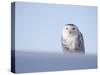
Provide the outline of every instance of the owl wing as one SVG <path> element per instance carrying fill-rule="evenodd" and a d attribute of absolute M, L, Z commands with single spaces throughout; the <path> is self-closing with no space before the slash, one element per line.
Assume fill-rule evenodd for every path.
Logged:
<path fill-rule="evenodd" d="M 84 41 L 82 33 L 80 31 L 79 38 L 79 42 L 80 48 L 83 53 L 85 53 Z"/>
<path fill-rule="evenodd" d="M 68 48 L 65 43 L 66 41 L 61 35 L 61 45 L 63 49 L 64 50 L 68 50 Z"/>
<path fill-rule="evenodd" d="M 65 47 L 64 40 L 62 36 L 61 37 L 61 43 L 62 47 Z"/>

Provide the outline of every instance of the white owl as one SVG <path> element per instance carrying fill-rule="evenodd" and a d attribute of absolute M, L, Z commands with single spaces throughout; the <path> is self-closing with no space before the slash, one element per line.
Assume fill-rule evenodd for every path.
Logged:
<path fill-rule="evenodd" d="M 61 39 L 61 43 L 62 47 L 65 52 L 74 52 L 81 53 L 85 53 L 85 49 L 84 44 L 83 35 L 82 34 L 77 27 L 73 24 L 65 24 L 64 28 L 63 29 Z"/>

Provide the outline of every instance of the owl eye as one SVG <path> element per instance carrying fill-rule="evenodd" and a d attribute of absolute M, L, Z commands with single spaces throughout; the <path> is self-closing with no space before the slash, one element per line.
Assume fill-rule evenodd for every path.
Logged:
<path fill-rule="evenodd" d="M 72 30 L 75 30 L 75 28 L 72 28 Z"/>
<path fill-rule="evenodd" d="M 68 30 L 68 28 L 65 29 Z"/>

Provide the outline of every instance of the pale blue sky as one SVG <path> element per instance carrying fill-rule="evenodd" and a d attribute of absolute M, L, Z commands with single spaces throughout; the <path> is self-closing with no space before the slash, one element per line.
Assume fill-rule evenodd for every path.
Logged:
<path fill-rule="evenodd" d="M 34 3 L 20 2 L 16 2 L 15 23 L 15 46 L 16 50 L 34 51 L 38 51 L 55 52 L 62 52 L 61 43 L 61 35 L 62 29 L 66 23 L 72 23 L 76 25 L 80 30 L 83 33 L 85 46 L 86 53 L 90 53 L 95 54 L 97 49 L 97 14 L 97 7 L 93 6 L 84 6 L 68 5 L 52 4 Z"/>

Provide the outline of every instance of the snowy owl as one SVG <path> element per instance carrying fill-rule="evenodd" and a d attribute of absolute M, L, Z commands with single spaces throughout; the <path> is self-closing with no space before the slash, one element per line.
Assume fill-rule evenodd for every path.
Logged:
<path fill-rule="evenodd" d="M 79 53 L 85 53 L 84 42 L 82 33 L 79 31 L 78 27 L 77 27 L 73 24 L 65 24 L 65 25 L 62 32 L 61 39 L 61 43 L 62 47 L 65 52 L 69 52 L 74 53 L 72 52 Z"/>

